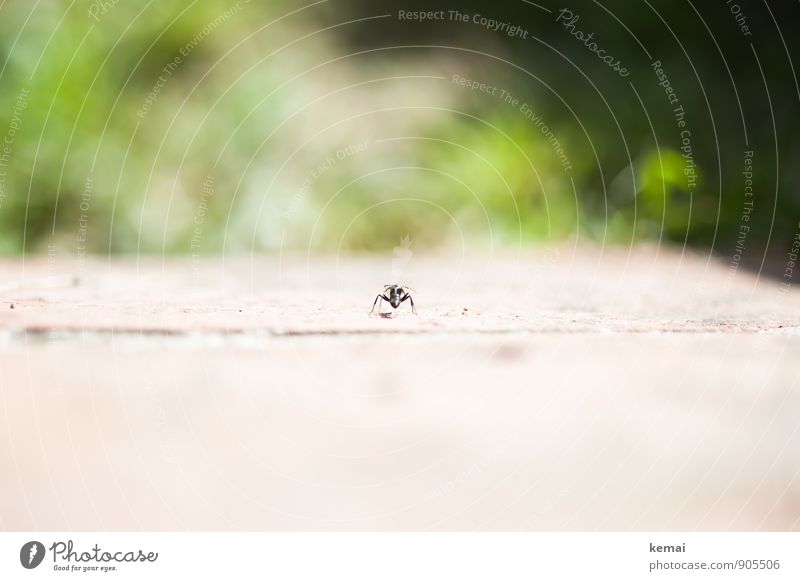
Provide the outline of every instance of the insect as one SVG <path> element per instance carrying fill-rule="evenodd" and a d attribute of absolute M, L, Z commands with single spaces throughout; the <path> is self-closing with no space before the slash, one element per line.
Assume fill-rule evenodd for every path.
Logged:
<path fill-rule="evenodd" d="M 374 311 L 375 307 L 379 300 L 387 301 L 394 309 L 397 309 L 399 305 L 409 299 L 411 305 L 412 313 L 417 315 L 413 299 L 407 290 L 414 290 L 397 284 L 392 284 L 390 285 L 384 285 L 384 291 L 376 296 L 370 315 Z M 378 305 L 378 313 L 380 313 L 380 305 Z"/>

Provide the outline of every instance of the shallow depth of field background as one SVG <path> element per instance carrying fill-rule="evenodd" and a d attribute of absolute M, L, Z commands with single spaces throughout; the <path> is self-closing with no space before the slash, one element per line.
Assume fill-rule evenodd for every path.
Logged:
<path fill-rule="evenodd" d="M 574 2 L 567 7 L 581 17 L 574 28 L 594 33 L 599 46 L 622 61 L 631 74 L 622 79 L 556 21 L 557 7 L 548 12 L 523 1 L 489 4 L 475 0 L 425 8 L 478 13 L 528 30 L 528 39 L 514 38 L 472 22 L 401 22 L 397 10 L 414 10 L 414 2 L 323 1 L 315 3 L 200 0 L 186 3 L 82 2 L 5 2 L 0 10 L 0 132 L 6 148 L 0 171 L 0 251 L 4 253 L 221 253 L 298 249 L 318 252 L 390 250 L 406 236 L 419 248 L 512 246 L 579 239 L 622 244 L 659 240 L 692 245 L 725 256 L 734 253 L 744 213 L 744 152 L 753 151 L 753 205 L 742 263 L 759 265 L 763 257 L 781 257 L 796 231 L 800 200 L 796 185 L 798 86 L 789 62 L 797 41 L 790 29 L 800 7 L 792 3 L 745 3 L 739 22 L 726 2 Z M 651 63 L 660 60 L 686 114 L 697 181 L 689 187 L 674 114 Z M 496 87 L 495 96 L 460 85 L 454 75 Z M 568 171 L 541 129 L 543 122 L 569 158 Z M 538 116 L 538 126 L 521 112 L 523 103 Z M 500 98 L 501 90 L 519 100 L 516 106 Z"/>

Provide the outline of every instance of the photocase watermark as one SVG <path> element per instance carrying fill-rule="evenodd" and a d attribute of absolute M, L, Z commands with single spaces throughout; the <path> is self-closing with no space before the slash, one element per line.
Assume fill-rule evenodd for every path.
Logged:
<path fill-rule="evenodd" d="M 608 54 L 604 48 L 600 47 L 594 36 L 594 32 L 586 33 L 576 28 L 576 26 L 580 19 L 580 15 L 576 14 L 571 10 L 567 8 L 562 8 L 557 12 L 556 23 L 560 23 L 565 30 L 577 40 L 581 42 L 588 50 L 594 54 L 613 71 L 623 78 L 628 77 L 630 73 L 627 68 L 623 65 L 620 59 Z"/>
<path fill-rule="evenodd" d="M 88 12 L 88 16 L 98 22 L 100 22 L 102 17 L 108 14 L 121 0 L 95 0 L 89 5 Z"/>
<path fill-rule="evenodd" d="M 687 125 L 685 109 L 681 103 L 677 93 L 672 86 L 671 82 L 660 60 L 656 60 L 651 63 L 651 68 L 656 76 L 658 83 L 664 90 L 669 104 L 673 107 L 672 113 L 676 126 L 679 131 L 681 156 L 684 162 L 683 173 L 686 179 L 686 188 L 690 191 L 696 187 L 698 175 L 695 163 L 691 132 Z"/>
<path fill-rule="evenodd" d="M 657 78 L 659 86 L 663 88 L 669 104 L 674 106 L 679 105 L 679 98 L 670 81 L 664 69 L 660 60 L 656 60 L 651 63 L 651 67 Z"/>
<path fill-rule="evenodd" d="M 747 22 L 747 18 L 743 12 L 741 6 L 733 0 L 725 0 L 725 4 L 729 7 L 730 12 L 733 16 L 737 25 L 739 28 L 743 36 L 752 36 L 752 32 Z"/>
<path fill-rule="evenodd" d="M 534 39 L 528 29 L 508 21 L 495 19 L 478 13 L 469 13 L 456 10 L 401 10 L 397 14 L 398 20 L 412 22 L 443 21 L 466 23 L 477 25 L 493 33 L 502 33 L 510 37 L 525 40 Z M 555 22 L 559 24 L 610 69 L 621 77 L 625 78 L 629 76 L 630 72 L 620 59 L 610 54 L 600 45 L 593 32 L 585 32 L 576 27 L 581 17 L 569 8 L 562 8 L 555 13 Z M 544 10 L 552 12 L 549 8 Z"/>
<path fill-rule="evenodd" d="M 209 207 L 209 201 L 213 196 L 215 192 L 214 186 L 215 176 L 209 174 L 205 178 L 202 184 L 200 200 L 192 224 L 192 233 L 190 241 L 190 249 L 192 252 L 192 265 L 195 271 L 200 261 L 200 251 L 203 232 L 203 227 Z"/>
<path fill-rule="evenodd" d="M 17 133 L 22 129 L 23 121 L 23 112 L 27 109 L 28 105 L 29 89 L 25 87 L 18 93 L 10 122 L 2 143 L 0 146 L 0 209 L 2 209 L 6 196 L 7 169 L 10 163 L 13 150 L 13 146 Z"/>
<path fill-rule="evenodd" d="M 23 545 L 20 551 L 20 564 L 26 569 L 33 569 L 39 566 L 45 557 L 46 550 L 43 544 L 38 541 L 30 541 Z"/>
<path fill-rule="evenodd" d="M 163 67 L 161 73 L 142 104 L 137 110 L 137 115 L 140 119 L 144 119 L 149 110 L 158 100 L 160 92 L 166 85 L 168 80 L 179 67 L 183 59 L 179 56 L 175 56 L 172 61 Z"/>
<path fill-rule="evenodd" d="M 744 176 L 744 197 L 743 206 L 738 229 L 737 242 L 731 259 L 731 263 L 729 268 L 732 277 L 738 269 L 742 255 L 746 247 L 745 243 L 750 230 L 749 224 L 754 207 L 753 176 L 753 161 L 754 153 L 752 150 L 744 151 L 744 169 L 741 174 Z"/>
<path fill-rule="evenodd" d="M 83 191 L 80 198 L 79 209 L 78 226 L 76 236 L 76 249 L 77 253 L 78 269 L 81 274 L 85 273 L 89 215 L 94 188 L 94 180 L 90 175 L 86 180 Z"/>
<path fill-rule="evenodd" d="M 507 21 L 497 20 L 478 13 L 467 13 L 456 10 L 436 10 L 422 11 L 402 10 L 398 10 L 398 20 L 403 21 L 421 22 L 430 21 L 445 21 L 469 23 L 475 24 L 492 32 L 500 32 L 512 38 L 516 37 L 527 40 L 529 37 L 529 31 L 521 26 L 513 24 Z"/>
<path fill-rule="evenodd" d="M 395 284 L 402 280 L 406 268 L 410 262 L 413 256 L 413 252 L 411 249 L 412 241 L 409 235 L 407 235 L 401 238 L 399 245 L 393 248 L 393 252 L 394 256 L 392 260 L 392 280 Z"/>
<path fill-rule="evenodd" d="M 522 530 L 526 530 L 536 528 L 541 525 L 541 519 L 545 516 L 552 513 L 561 501 L 571 495 L 571 491 L 568 489 L 562 489 L 555 495 L 548 498 L 544 505 L 541 505 L 534 513 L 530 515 L 525 524 L 523 525 Z"/>
<path fill-rule="evenodd" d="M 517 109 L 526 119 L 532 122 L 545 138 L 557 157 L 564 172 L 568 173 L 574 168 L 563 146 L 545 121 L 541 114 L 537 113 L 532 106 L 518 98 L 508 90 L 490 84 L 485 82 L 467 78 L 454 73 L 451 78 L 451 82 L 460 86 L 468 88 L 475 92 L 480 92 L 498 98 L 505 104 Z"/>
<path fill-rule="evenodd" d="M 178 50 L 182 57 L 186 57 L 204 40 L 212 34 L 216 29 L 242 10 L 242 4 L 249 4 L 252 0 L 244 0 L 241 2 L 237 2 L 231 7 L 219 15 L 213 20 L 206 24 L 204 28 L 199 31 L 191 40 Z"/>
<path fill-rule="evenodd" d="M 72 540 L 64 542 L 60 541 L 54 542 L 49 549 L 53 558 L 53 571 L 88 572 L 105 572 L 116 571 L 118 563 L 153 563 L 158 559 L 159 553 L 151 551 L 146 552 L 141 549 L 134 551 L 105 551 L 96 543 L 88 549 L 79 552 L 75 550 L 75 546 Z M 59 558 L 62 564 L 58 564 Z"/>
<path fill-rule="evenodd" d="M 424 502 L 427 503 L 445 498 L 452 494 L 456 489 L 465 483 L 483 473 L 486 469 L 494 455 L 492 455 L 477 463 L 471 465 L 460 473 L 454 478 L 445 482 L 428 492 L 424 498 Z"/>
<path fill-rule="evenodd" d="M 733 253 L 730 260 L 726 281 L 721 294 L 723 300 L 728 297 L 733 282 L 738 272 L 743 255 L 746 249 L 746 242 L 751 229 L 750 223 L 754 207 L 753 167 L 754 151 L 746 149 L 743 156 L 742 174 L 743 178 L 743 203 L 739 223 L 737 227 L 737 235 Z"/>
<path fill-rule="evenodd" d="M 506 21 L 501 21 L 486 17 L 480 14 L 472 14 L 462 13 L 456 10 L 448 10 L 449 14 L 450 20 L 476 24 L 492 32 L 501 32 L 511 38 L 517 37 L 523 39 L 528 39 L 529 35 L 529 31 L 519 26 Z"/>
<path fill-rule="evenodd" d="M 113 572 L 119 570 L 119 564 L 150 563 L 155 563 L 159 556 L 159 552 L 139 550 L 105 550 L 97 543 L 90 547 L 83 550 L 77 550 L 74 543 L 71 539 L 66 541 L 54 541 L 47 550 L 41 541 L 29 541 L 22 546 L 20 552 L 20 564 L 26 569 L 33 569 L 41 565 L 48 552 L 52 557 L 52 570 L 60 572 L 80 573 L 97 572 Z"/>
<path fill-rule="evenodd" d="M 55 279 L 58 273 L 56 268 L 57 256 L 57 246 L 51 242 L 47 244 L 46 269 L 47 278 L 51 280 Z M 53 393 L 60 397 L 65 395 L 65 392 L 62 381 L 66 374 L 55 373 L 56 380 L 52 383 Z M 46 332 L 47 341 L 51 343 L 56 343 L 59 339 L 59 334 L 53 328 Z"/>
<path fill-rule="evenodd" d="M 157 101 L 162 90 L 172 76 L 184 62 L 183 60 L 223 24 L 242 10 L 242 4 L 248 4 L 252 0 L 245 0 L 238 2 L 208 23 L 188 42 L 178 49 L 179 54 L 174 56 L 172 60 L 163 67 L 159 76 L 142 104 L 137 110 L 137 115 L 140 119 L 144 119 L 148 112 Z"/>
<path fill-rule="evenodd" d="M 519 107 L 520 112 L 539 129 L 558 158 L 565 173 L 567 173 L 572 169 L 572 165 L 561 144 L 553 132 L 545 122 L 541 115 L 535 112 L 533 107 L 523 101 Z M 519 101 L 509 94 L 513 107 Z"/>
<path fill-rule="evenodd" d="M 288 218 L 296 214 L 299 209 L 308 197 L 316 181 L 328 172 L 340 162 L 366 150 L 369 145 L 369 141 L 362 141 L 354 144 L 350 144 L 338 150 L 331 156 L 326 157 L 324 161 L 311 170 L 309 174 L 304 180 L 300 189 L 297 193 L 291 200 L 284 216 Z"/>
<path fill-rule="evenodd" d="M 787 292 L 791 286 L 795 269 L 798 265 L 798 256 L 800 253 L 800 223 L 798 223 L 794 237 L 786 253 L 786 259 L 784 271 L 780 288 L 780 292 L 783 294 Z"/>

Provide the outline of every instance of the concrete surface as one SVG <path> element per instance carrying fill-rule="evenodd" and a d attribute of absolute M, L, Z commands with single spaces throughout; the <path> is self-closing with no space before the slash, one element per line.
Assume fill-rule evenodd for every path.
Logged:
<path fill-rule="evenodd" d="M 390 258 L 278 256 L 231 259 L 31 259 L 0 263 L 0 528 L 52 530 L 800 530 L 800 292 L 703 256 L 660 248 L 610 249 L 562 247 L 518 254 L 414 256 L 399 273 Z M 377 292 L 390 281 L 413 286 L 419 317 L 403 306 L 389 318 L 366 315 Z"/>

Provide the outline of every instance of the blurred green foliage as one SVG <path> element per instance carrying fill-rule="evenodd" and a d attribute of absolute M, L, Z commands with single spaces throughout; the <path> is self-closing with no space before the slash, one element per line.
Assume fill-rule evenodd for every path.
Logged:
<path fill-rule="evenodd" d="M 609 54 L 620 55 L 632 74 L 623 80 L 556 22 L 557 6 L 549 13 L 522 1 L 494 7 L 474 0 L 457 3 L 458 10 L 520 25 L 531 33 L 528 39 L 512 38 L 468 22 L 405 22 L 396 17 L 399 9 L 414 10 L 414 2 L 229 2 L 201 0 L 183 4 L 118 2 L 5 3 L 0 11 L 0 133 L 6 137 L 6 163 L 0 167 L 0 249 L 5 254 L 45 250 L 49 244 L 80 252 L 207 252 L 265 250 L 281 247 L 316 250 L 388 250 L 409 234 L 417 247 L 533 243 L 580 237 L 615 242 L 662 240 L 712 246 L 723 253 L 735 239 L 743 212 L 743 151 L 754 150 L 755 207 L 749 244 L 778 248 L 794 235 L 800 210 L 794 173 L 785 170 L 797 156 L 797 83 L 769 10 L 747 5 L 753 38 L 744 37 L 723 2 L 708 5 L 575 2 L 569 7 Z M 689 188 L 675 115 L 650 65 L 660 59 L 687 115 L 697 182 Z M 773 7 L 787 37 L 796 26 L 798 7 Z M 453 81 L 454 74 L 498 88 L 494 93 L 472 90 Z"/>

